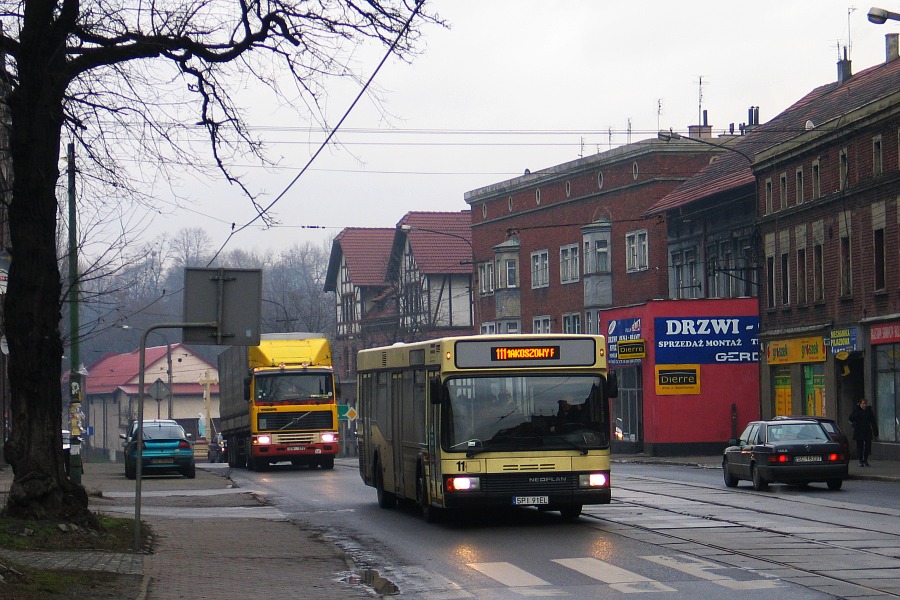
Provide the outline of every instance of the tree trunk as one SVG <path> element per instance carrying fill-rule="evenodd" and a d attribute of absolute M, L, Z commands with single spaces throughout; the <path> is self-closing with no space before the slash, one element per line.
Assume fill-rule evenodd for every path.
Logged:
<path fill-rule="evenodd" d="M 8 369 L 11 389 L 10 434 L 5 446 L 6 458 L 13 468 L 14 478 L 7 500 L 7 515 L 23 518 L 55 519 L 95 525 L 97 519 L 90 513 L 84 488 L 71 482 L 65 474 L 60 433 L 62 428 L 60 303 L 61 283 L 56 250 L 56 234 L 58 163 L 60 156 L 60 134 L 63 122 L 63 95 L 67 84 L 65 66 L 65 33 L 53 19 L 53 2 L 46 2 L 27 12 L 21 37 L 23 53 L 18 56 L 19 83 L 8 99 L 11 119 L 10 149 L 13 157 L 13 186 L 9 217 L 12 258 L 4 307 L 6 335 L 9 347 Z"/>

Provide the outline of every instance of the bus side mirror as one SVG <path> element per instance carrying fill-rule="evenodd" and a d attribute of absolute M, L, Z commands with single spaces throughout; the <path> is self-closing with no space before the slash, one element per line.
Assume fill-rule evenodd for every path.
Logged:
<path fill-rule="evenodd" d="M 339 381 L 335 381 L 335 390 L 336 396 L 337 398 L 341 398 L 341 393 L 342 395 L 341 389 L 341 385 Z"/>
<path fill-rule="evenodd" d="M 614 398 L 618 396 L 618 389 L 617 372 L 613 370 L 608 372 L 607 379 L 607 396 L 610 398 Z"/>
<path fill-rule="evenodd" d="M 244 396 L 249 402 L 250 397 L 251 383 L 251 377 L 247 377 L 243 380 L 244 388 Z"/>
<path fill-rule="evenodd" d="M 443 387 L 439 376 L 436 376 L 430 379 L 430 400 L 432 404 L 437 405 L 442 404 Z"/>

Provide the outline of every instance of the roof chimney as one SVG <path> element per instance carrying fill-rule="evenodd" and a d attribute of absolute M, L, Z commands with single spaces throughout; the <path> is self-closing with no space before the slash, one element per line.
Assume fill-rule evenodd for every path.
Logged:
<path fill-rule="evenodd" d="M 846 82 L 850 79 L 852 74 L 851 65 L 851 61 L 847 57 L 847 48 L 844 46 L 844 55 L 843 59 L 839 60 L 837 64 L 838 68 L 838 84 L 840 85 Z"/>
<path fill-rule="evenodd" d="M 712 127 L 708 123 L 707 109 L 702 111 L 702 124 L 698 125 L 688 125 L 688 137 L 692 138 L 707 139 L 712 138 Z"/>
<path fill-rule="evenodd" d="M 898 44 L 898 39 L 900 39 L 900 34 L 896 33 L 890 33 L 885 35 L 886 49 L 886 62 L 890 62 L 900 57 L 900 44 Z"/>

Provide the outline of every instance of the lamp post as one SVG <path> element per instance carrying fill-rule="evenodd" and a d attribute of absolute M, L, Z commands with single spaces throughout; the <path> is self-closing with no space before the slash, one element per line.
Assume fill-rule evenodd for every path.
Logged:
<path fill-rule="evenodd" d="M 876 7 L 871 7 L 867 15 L 868 19 L 871 23 L 880 25 L 885 23 L 888 20 L 893 20 L 900 21 L 900 14 Z"/>
<path fill-rule="evenodd" d="M 166 335 L 158 331 L 153 332 L 163 338 L 166 344 L 167 370 L 167 383 L 168 387 L 167 400 L 167 419 L 173 419 L 173 369 L 172 362 L 171 345 Z M 123 324 L 118 326 L 125 330 L 134 329 L 127 324 Z M 157 399 L 158 410 L 157 411 L 157 419 L 161 418 L 160 413 L 160 400 Z"/>

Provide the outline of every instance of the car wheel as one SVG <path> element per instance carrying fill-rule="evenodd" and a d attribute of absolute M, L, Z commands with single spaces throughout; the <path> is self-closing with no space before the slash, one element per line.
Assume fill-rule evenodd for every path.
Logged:
<path fill-rule="evenodd" d="M 574 521 L 579 518 L 582 512 L 583 506 L 580 504 L 575 504 L 564 507 L 559 511 L 563 519 L 567 521 Z"/>
<path fill-rule="evenodd" d="M 738 478 L 733 476 L 730 472 L 727 462 L 723 461 L 723 473 L 724 483 L 726 487 L 733 488 L 737 486 L 739 482 Z"/>
<path fill-rule="evenodd" d="M 194 479 L 196 476 L 196 470 L 195 463 L 192 463 L 181 472 L 186 478 L 190 479 Z"/>
<path fill-rule="evenodd" d="M 751 477 L 753 485 L 754 490 L 758 491 L 762 491 L 768 488 L 768 484 L 765 480 L 761 475 L 758 468 L 754 464 L 751 468 Z"/>
<path fill-rule="evenodd" d="M 828 489 L 833 490 L 840 490 L 843 483 L 841 479 L 835 479 L 826 481 Z"/>
<path fill-rule="evenodd" d="M 125 465 L 125 475 L 127 479 L 132 480 L 136 479 L 136 465 L 126 460 Z"/>
<path fill-rule="evenodd" d="M 396 507 L 396 497 L 393 493 L 387 492 L 384 488 L 383 475 L 380 463 L 376 461 L 374 468 L 375 476 L 375 484 L 379 508 L 388 509 Z"/>
<path fill-rule="evenodd" d="M 422 516 L 426 523 L 436 523 L 439 519 L 439 509 L 431 505 L 424 476 L 420 472 L 417 481 L 417 500 Z"/>

